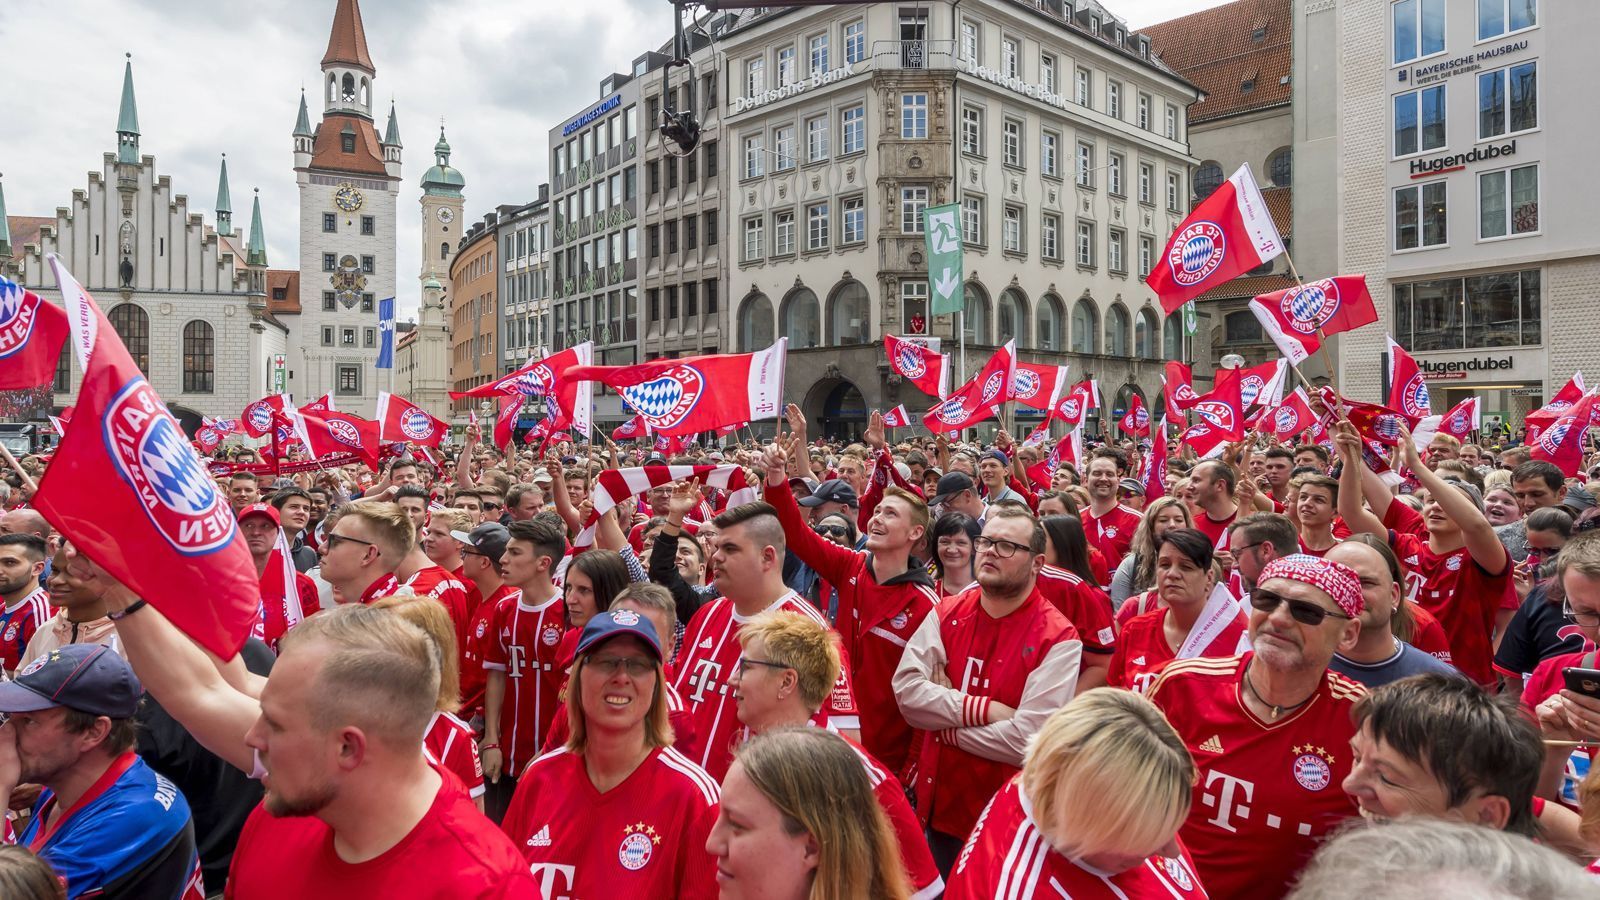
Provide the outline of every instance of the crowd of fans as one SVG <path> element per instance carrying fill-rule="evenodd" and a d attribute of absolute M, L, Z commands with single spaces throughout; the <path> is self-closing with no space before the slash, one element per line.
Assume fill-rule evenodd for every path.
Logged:
<path fill-rule="evenodd" d="M 1040 477 L 1045 451 L 1009 437 L 890 439 L 876 413 L 858 441 L 815 439 L 792 405 L 772 442 L 692 448 L 673 459 L 614 444 L 500 451 L 471 434 L 437 466 L 403 454 L 376 473 L 353 466 L 276 477 L 252 474 L 248 447 L 218 451 L 235 472 L 217 477 L 261 578 L 260 623 L 240 654 L 222 661 L 187 637 L 160 611 L 207 598 L 135 596 L 27 505 L 44 461 L 15 462 L 0 531 L 0 795 L 9 813 L 0 854 L 0 898 L 284 897 L 1171 898 L 1600 897 L 1600 771 L 1590 767 L 1600 736 L 1600 489 L 1516 448 L 1484 448 L 1439 435 L 1420 448 L 1407 432 L 1380 476 L 1348 421 L 1323 445 L 1284 446 L 1257 434 L 1204 461 L 1170 445 L 1164 480 L 1144 477 L 1147 443 L 1103 441 Z M 638 469 L 621 503 L 600 503 L 602 471 Z M 712 467 L 739 467 L 718 489 Z"/>

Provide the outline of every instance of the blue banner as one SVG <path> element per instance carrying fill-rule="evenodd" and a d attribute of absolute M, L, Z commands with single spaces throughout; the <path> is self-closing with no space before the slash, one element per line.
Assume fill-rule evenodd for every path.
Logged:
<path fill-rule="evenodd" d="M 381 299 L 378 304 L 379 326 L 379 352 L 376 368 L 383 369 L 392 369 L 394 364 L 395 310 L 395 297 Z"/>

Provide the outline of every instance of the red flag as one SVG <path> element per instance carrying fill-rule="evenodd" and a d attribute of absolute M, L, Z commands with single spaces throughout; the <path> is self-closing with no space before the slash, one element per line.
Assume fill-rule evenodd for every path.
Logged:
<path fill-rule="evenodd" d="M 377 401 L 377 421 L 379 425 L 379 440 L 384 441 L 397 441 L 432 447 L 437 447 L 449 432 L 448 424 L 428 413 L 405 398 L 380 390 Z"/>
<path fill-rule="evenodd" d="M 642 416 L 636 415 L 612 431 L 611 436 L 612 440 L 618 442 L 637 439 L 650 435 L 649 425 L 645 422 Z"/>
<path fill-rule="evenodd" d="M 69 327 L 66 314 L 59 308 L 15 283 L 0 276 L 0 390 L 30 390 L 52 382 Z"/>
<path fill-rule="evenodd" d="M 1119 426 L 1124 432 L 1137 437 L 1142 437 L 1148 435 L 1150 431 L 1150 417 L 1139 394 L 1133 394 L 1130 399 L 1129 408 L 1119 422 Z"/>
<path fill-rule="evenodd" d="M 498 408 L 493 433 L 493 441 L 504 453 L 512 442 L 514 429 L 525 398 L 521 393 L 513 395 L 502 395 L 498 401 Z"/>
<path fill-rule="evenodd" d="M 1009 387 L 1015 376 L 1015 341 L 1009 341 L 995 352 L 983 368 L 970 380 L 925 414 L 923 421 L 931 432 L 944 433 L 955 431 L 987 419 L 1005 402 Z"/>
<path fill-rule="evenodd" d="M 1567 411 L 1585 395 L 1586 389 L 1581 372 L 1576 372 L 1569 380 L 1545 406 L 1525 416 L 1524 423 L 1528 427 L 1530 440 L 1537 436 L 1537 432 L 1547 427 Z"/>
<path fill-rule="evenodd" d="M 69 406 L 64 408 L 60 416 L 56 416 L 52 415 L 48 416 L 54 431 L 59 436 L 64 436 L 66 432 L 66 428 L 71 423 L 74 407 Z M 231 422 L 237 420 L 226 420 Z"/>
<path fill-rule="evenodd" d="M 1179 442 L 1190 447 L 1202 458 L 1209 458 L 1218 454 L 1229 441 L 1227 434 L 1206 420 L 1202 413 L 1202 420 L 1193 424 L 1180 435 Z"/>
<path fill-rule="evenodd" d="M 1065 422 L 1069 429 L 1076 429 L 1082 422 L 1088 411 L 1098 408 L 1098 389 L 1097 380 L 1083 380 L 1073 386 L 1066 397 L 1056 403 L 1051 412 L 1051 417 Z"/>
<path fill-rule="evenodd" d="M 907 427 L 910 423 L 909 413 L 903 403 L 883 415 L 883 425 L 887 428 L 896 428 Z"/>
<path fill-rule="evenodd" d="M 1385 406 L 1350 400 L 1342 397 L 1330 386 L 1325 386 L 1318 391 L 1322 401 L 1340 416 L 1348 419 L 1365 441 L 1371 442 L 1390 447 L 1398 445 L 1401 439 L 1401 425 L 1410 426 L 1404 415 Z"/>
<path fill-rule="evenodd" d="M 1388 406 L 1406 416 L 1413 428 L 1422 418 L 1431 415 L 1430 393 L 1424 374 L 1414 359 L 1390 337 L 1386 336 L 1389 368 L 1391 382 Z"/>
<path fill-rule="evenodd" d="M 1023 447 L 1030 447 L 1042 445 L 1048 439 L 1052 420 L 1046 416 L 1021 442 Z"/>
<path fill-rule="evenodd" d="M 337 411 L 333 397 L 331 393 L 326 393 L 320 398 L 299 408 L 303 412 L 309 412 L 315 414 L 319 414 L 327 412 Z"/>
<path fill-rule="evenodd" d="M 1159 296 L 1166 314 L 1174 314 L 1187 301 L 1273 259 L 1283 252 L 1284 246 L 1248 164 L 1244 164 L 1179 225 L 1146 281 Z"/>
<path fill-rule="evenodd" d="M 267 396 L 251 403 L 245 407 L 240 416 L 240 423 L 246 433 L 251 437 L 258 438 L 265 436 L 274 426 L 274 413 L 283 413 L 292 408 L 288 395 L 279 393 Z"/>
<path fill-rule="evenodd" d="M 223 659 L 233 657 L 249 634 L 260 604 L 259 586 L 252 557 L 238 532 L 235 515 L 164 403 L 144 377 L 103 313 L 54 255 L 50 256 L 70 322 L 72 343 L 84 376 L 76 407 L 84 424 L 69 430 L 59 446 L 54 465 L 48 467 L 33 503 L 43 516 L 84 554 L 163 612 L 180 630 Z"/>
<path fill-rule="evenodd" d="M 1049 410 L 1055 407 L 1060 396 L 1067 386 L 1068 367 L 1025 363 L 1018 361 L 1016 365 L 1009 399 L 1015 400 L 1033 409 Z"/>
<path fill-rule="evenodd" d="M 1289 367 L 1287 361 L 1280 358 L 1279 360 L 1241 369 L 1240 390 L 1243 403 L 1245 408 L 1255 405 L 1269 407 L 1281 404 Z"/>
<path fill-rule="evenodd" d="M 1145 489 L 1145 501 L 1146 505 L 1166 495 L 1165 481 L 1167 474 L 1167 419 L 1163 414 L 1148 453 L 1144 456 L 1141 467 L 1140 479 Z"/>
<path fill-rule="evenodd" d="M 925 393 L 944 399 L 949 393 L 951 377 L 951 368 L 948 355 L 939 353 L 939 339 L 930 337 L 897 338 L 891 335 L 885 335 L 885 350 L 892 371 L 910 381 Z"/>
<path fill-rule="evenodd" d="M 1480 429 L 1480 405 L 1478 396 L 1471 396 L 1455 406 L 1442 416 L 1438 426 L 1438 432 L 1451 435 L 1464 442 L 1472 432 Z"/>
<path fill-rule="evenodd" d="M 714 432 L 717 437 L 725 437 L 734 433 L 740 428 L 748 426 L 749 422 L 741 422 L 739 423 L 731 423 L 727 425 L 716 428 Z"/>
<path fill-rule="evenodd" d="M 1267 421 L 1273 429 L 1276 440 L 1287 441 L 1311 427 L 1316 421 L 1316 417 L 1310 408 L 1309 399 L 1303 388 L 1297 388 L 1282 404 L 1272 409 L 1267 415 Z"/>
<path fill-rule="evenodd" d="M 1293 365 L 1299 365 L 1319 350 L 1323 337 L 1347 331 L 1377 321 L 1377 311 L 1362 274 L 1324 279 L 1256 297 L 1250 302 L 1249 307 L 1279 350 Z"/>
<path fill-rule="evenodd" d="M 309 456 L 315 459 L 346 453 L 357 453 L 374 472 L 379 468 L 380 429 L 379 423 L 349 414 L 329 411 L 320 415 L 291 409 L 285 416 L 292 425 L 294 435 L 305 445 Z"/>
<path fill-rule="evenodd" d="M 598 381 L 617 389 L 624 399 L 656 433 L 672 436 L 685 436 L 731 424 L 776 417 L 781 412 L 787 338 L 780 338 L 772 347 L 752 353 L 708 355 L 653 361 L 631 366 L 573 366 L 563 372 L 564 379 Z"/>
<path fill-rule="evenodd" d="M 1553 420 L 1528 447 L 1530 458 L 1554 463 L 1566 475 L 1570 477 L 1577 475 L 1581 468 L 1584 456 L 1584 439 L 1596 412 L 1596 396 L 1592 393 L 1586 393 L 1565 412 Z"/>
<path fill-rule="evenodd" d="M 653 450 L 666 455 L 680 453 L 687 447 L 687 442 L 682 436 L 669 436 L 658 433 L 654 437 Z"/>
<path fill-rule="evenodd" d="M 1199 416 L 1213 427 L 1223 442 L 1243 440 L 1245 432 L 1242 393 L 1241 389 L 1242 369 L 1223 369 L 1216 371 L 1214 389 L 1200 398 L 1194 408 Z M 1195 434 L 1202 436 L 1210 433 L 1203 430 Z"/>
<path fill-rule="evenodd" d="M 449 392 L 453 400 L 471 397 L 491 398 L 514 394 L 519 398 L 536 397 L 545 398 L 547 416 L 558 419 L 586 435 L 591 432 L 592 402 L 592 386 L 564 375 L 565 370 L 575 366 L 585 366 L 592 362 L 593 342 L 586 342 L 537 361 L 531 361 L 517 371 L 465 392 Z M 506 442 L 510 441 L 508 430 Z"/>
<path fill-rule="evenodd" d="M 545 418 L 540 420 L 524 434 L 523 441 L 528 444 L 540 443 L 542 448 L 543 444 L 547 442 L 552 430 L 551 425 L 552 419 Z"/>
<path fill-rule="evenodd" d="M 1179 362 L 1170 361 L 1165 364 L 1163 388 L 1166 408 L 1171 413 L 1181 413 L 1193 408 L 1194 404 L 1198 402 L 1199 396 L 1193 389 L 1193 379 L 1191 366 Z"/>

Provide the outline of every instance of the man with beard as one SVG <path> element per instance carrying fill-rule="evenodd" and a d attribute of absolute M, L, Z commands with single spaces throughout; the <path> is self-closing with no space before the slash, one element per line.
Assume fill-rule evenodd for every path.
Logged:
<path fill-rule="evenodd" d="M 141 687 L 128 663 L 107 647 L 80 644 L 54 650 L 14 680 L 0 685 L 0 710 L 11 717 L 0 729 L 0 809 L 6 808 L 18 783 L 40 784 L 44 789 L 32 806 L 33 813 L 18 842 L 37 851 L 65 882 L 67 897 L 180 897 L 189 881 L 198 879 L 199 863 L 188 803 L 173 783 L 155 772 L 133 751 Z"/>
<path fill-rule="evenodd" d="M 1085 476 L 1085 483 L 1090 495 L 1090 507 L 1082 512 L 1083 527 L 1089 544 L 1105 555 L 1106 565 L 1111 569 L 1115 569 L 1129 549 L 1142 518 L 1139 513 L 1118 502 L 1120 477 L 1117 458 L 1107 453 L 1098 453 L 1089 462 Z"/>
<path fill-rule="evenodd" d="M 306 544 L 315 551 L 320 549 L 322 538 L 322 526 L 330 511 L 331 506 L 329 490 L 325 487 L 315 486 L 307 491 L 311 504 L 311 511 L 303 537 Z"/>
<path fill-rule="evenodd" d="M 64 545 L 53 557 L 53 568 L 48 585 L 52 603 L 56 608 L 55 614 L 43 623 L 32 637 L 17 662 L 17 669 L 23 669 L 36 659 L 64 646 L 80 644 L 105 644 L 120 653 L 122 649 L 113 622 L 108 618 L 105 597 L 107 582 L 98 577 L 94 569 L 69 558 L 70 549 Z"/>
<path fill-rule="evenodd" d="M 6 678 L 12 677 L 25 648 L 40 626 L 53 615 L 49 595 L 40 585 L 40 576 L 44 570 L 48 546 L 43 539 L 31 534 L 0 534 L 0 600 L 5 604 L 0 616 L 0 665 Z"/>

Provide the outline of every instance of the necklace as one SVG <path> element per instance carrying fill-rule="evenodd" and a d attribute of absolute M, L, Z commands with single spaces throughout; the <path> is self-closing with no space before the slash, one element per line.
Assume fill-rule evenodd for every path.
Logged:
<path fill-rule="evenodd" d="M 1284 706 L 1275 705 L 1269 702 L 1254 688 L 1249 676 L 1250 669 L 1248 666 L 1241 678 L 1247 690 L 1261 703 L 1269 708 L 1269 719 L 1275 721 L 1284 713 L 1298 708 L 1305 705 L 1316 693 L 1316 689 L 1299 702 Z"/>

